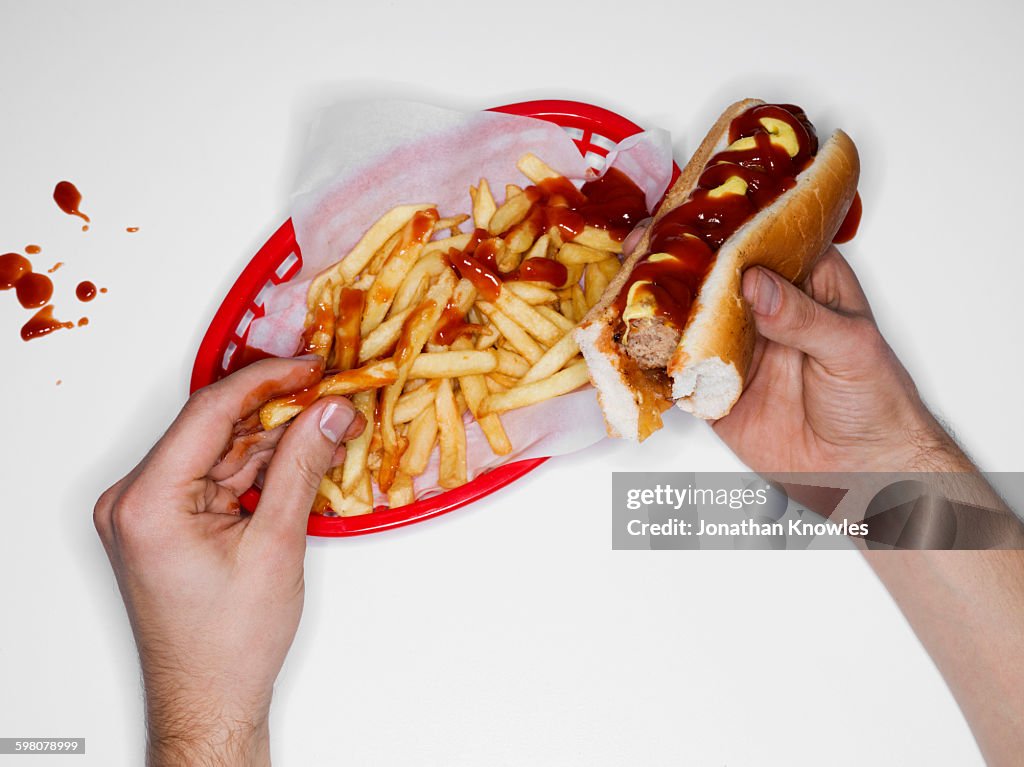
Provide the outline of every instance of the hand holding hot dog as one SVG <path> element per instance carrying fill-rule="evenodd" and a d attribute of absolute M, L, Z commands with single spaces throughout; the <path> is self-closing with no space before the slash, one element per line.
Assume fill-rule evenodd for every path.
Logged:
<path fill-rule="evenodd" d="M 303 562 L 308 511 L 323 472 L 341 457 L 338 445 L 362 431 L 363 422 L 348 401 L 333 396 L 319 401 L 284 431 L 240 433 L 264 398 L 316 383 L 323 365 L 309 360 L 266 360 L 197 392 L 142 463 L 101 497 L 94 512 L 95 523 L 115 571 L 139 649 L 146 692 L 150 764 L 269 764 L 267 717 L 273 685 L 295 633 L 304 601 Z M 261 468 L 268 468 L 257 514 L 240 517 L 237 494 L 248 488 Z"/>
<path fill-rule="evenodd" d="M 923 404 L 912 380 L 881 335 L 858 280 L 840 252 L 832 246 L 816 265 L 801 288 L 760 267 L 748 270 L 743 276 L 743 294 L 752 307 L 758 333 L 749 384 L 730 414 L 714 423 L 714 430 L 744 462 L 756 471 L 886 471 L 973 470 L 971 463 Z"/>

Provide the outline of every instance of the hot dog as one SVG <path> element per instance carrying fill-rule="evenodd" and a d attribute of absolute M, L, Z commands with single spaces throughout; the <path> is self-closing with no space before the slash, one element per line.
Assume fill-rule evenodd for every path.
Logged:
<path fill-rule="evenodd" d="M 755 333 L 751 310 L 742 297 L 741 282 L 743 270 L 760 264 L 794 282 L 802 281 L 840 228 L 855 198 L 860 163 L 855 145 L 843 131 L 836 131 L 820 148 L 815 130 L 800 107 L 745 100 L 730 106 L 717 121 L 666 196 L 651 225 L 614 280 L 574 333 L 586 361 L 611 435 L 641 441 L 662 426 L 661 414 L 673 404 L 706 420 L 726 416 L 742 392 L 753 353 Z"/>

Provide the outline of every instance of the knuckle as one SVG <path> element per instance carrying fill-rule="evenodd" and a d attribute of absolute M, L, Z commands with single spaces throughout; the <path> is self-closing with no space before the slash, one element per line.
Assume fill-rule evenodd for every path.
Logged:
<path fill-rule="evenodd" d="M 94 526 L 100 538 L 105 541 L 109 539 L 111 534 L 110 515 L 110 507 L 97 502 L 93 512 L 93 520 Z"/>
<path fill-rule="evenodd" d="M 144 512 L 142 492 L 134 485 L 125 490 L 113 505 L 109 517 L 110 530 L 113 536 L 120 542 L 135 546 L 146 538 L 147 516 Z"/>
<path fill-rule="evenodd" d="M 189 411 L 202 412 L 209 410 L 212 405 L 214 394 L 213 390 L 211 386 L 207 386 L 193 392 L 187 401 L 184 409 Z"/>

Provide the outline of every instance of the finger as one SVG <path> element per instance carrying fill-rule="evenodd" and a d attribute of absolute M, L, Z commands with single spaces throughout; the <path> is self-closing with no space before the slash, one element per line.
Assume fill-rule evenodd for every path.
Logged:
<path fill-rule="evenodd" d="M 815 266 L 804 285 L 806 292 L 817 302 L 829 308 L 842 313 L 867 317 L 872 317 L 868 300 L 855 274 L 847 261 L 834 246 L 830 246 Z"/>
<path fill-rule="evenodd" d="M 210 470 L 207 476 L 214 481 L 221 481 L 237 474 L 253 455 L 273 450 L 283 435 L 286 427 L 283 425 L 269 431 L 257 431 L 234 438 L 228 450 L 218 462 Z"/>
<path fill-rule="evenodd" d="M 258 362 L 196 392 L 189 400 L 175 421 L 154 448 L 147 461 L 162 482 L 185 483 L 205 477 L 224 452 L 232 437 L 234 425 L 251 414 L 264 402 L 279 395 L 300 390 L 318 381 L 323 371 L 322 359 L 269 359 Z"/>
<path fill-rule="evenodd" d="M 271 449 L 253 453 L 244 464 L 238 467 L 237 471 L 230 475 L 214 480 L 212 475 L 210 479 L 236 496 L 240 496 L 254 485 L 261 473 L 269 464 L 275 452 Z"/>
<path fill-rule="evenodd" d="M 628 257 L 637 246 L 652 222 L 650 217 L 639 222 L 633 230 L 628 234 L 623 242 L 623 256 Z"/>
<path fill-rule="evenodd" d="M 329 469 L 337 449 L 356 417 L 356 411 L 348 400 L 338 397 L 325 397 L 294 420 L 279 443 L 266 473 L 260 500 L 250 526 L 251 533 L 256 536 L 265 536 L 275 541 L 286 540 L 304 542 L 308 516 L 322 477 Z"/>
<path fill-rule="evenodd" d="M 798 288 L 774 273 L 759 266 L 748 270 L 743 277 L 743 294 L 753 310 L 758 332 L 767 339 L 804 352 L 828 367 L 848 364 L 851 358 L 850 343 L 860 335 L 853 332 L 855 320 L 824 307 Z"/>

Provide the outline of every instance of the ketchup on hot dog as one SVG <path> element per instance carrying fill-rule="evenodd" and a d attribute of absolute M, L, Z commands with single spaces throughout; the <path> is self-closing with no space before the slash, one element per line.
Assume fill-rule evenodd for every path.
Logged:
<path fill-rule="evenodd" d="M 694 299 L 722 244 L 746 222 L 796 184 L 796 178 L 812 161 L 818 149 L 817 134 L 802 109 L 792 105 L 758 105 L 734 118 L 729 129 L 730 145 L 709 160 L 689 198 L 684 203 L 661 218 L 651 231 L 650 252 L 636 267 L 618 295 L 615 305 L 620 312 L 628 333 L 630 319 L 657 318 L 681 332 L 687 322 Z"/>

